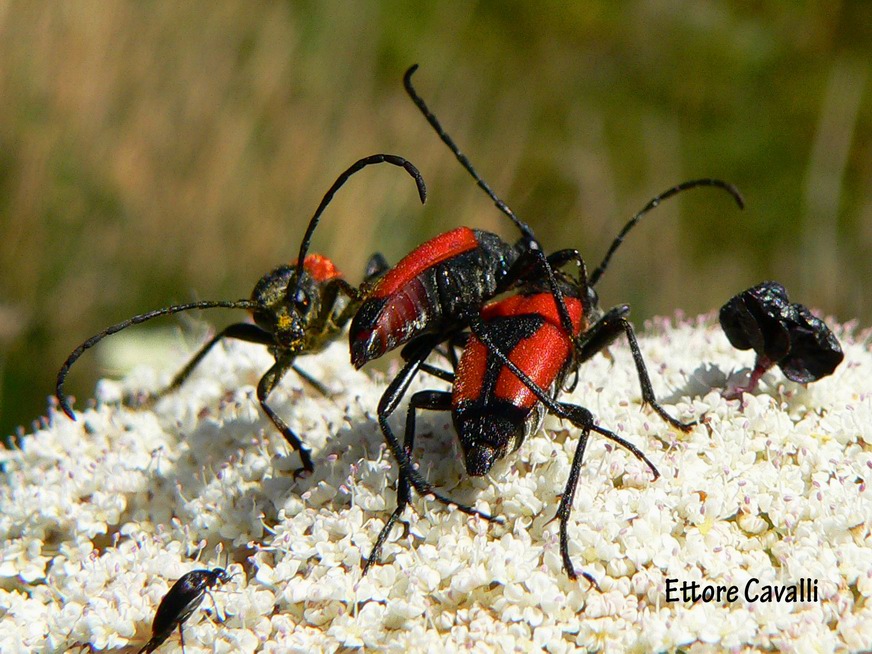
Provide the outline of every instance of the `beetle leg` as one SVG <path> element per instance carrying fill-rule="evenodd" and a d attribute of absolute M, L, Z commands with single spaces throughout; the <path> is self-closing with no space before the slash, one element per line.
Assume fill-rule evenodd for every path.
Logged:
<path fill-rule="evenodd" d="M 390 266 L 384 256 L 380 253 L 376 252 L 371 255 L 366 265 L 364 275 L 364 283 L 368 284 L 373 282 L 390 270 Z"/>
<path fill-rule="evenodd" d="M 235 339 L 268 346 L 274 344 L 273 338 L 269 333 L 250 323 L 236 323 L 227 327 L 207 341 L 181 371 L 177 373 L 170 384 L 164 389 L 153 395 L 147 400 L 145 404 L 153 402 L 178 389 L 187 379 L 202 360 L 217 343 L 224 339 Z"/>
<path fill-rule="evenodd" d="M 226 620 L 221 615 L 214 597 L 208 587 L 203 590 L 210 598 L 213 604 L 213 608 L 215 613 L 215 619 L 220 623 L 222 623 Z"/>
<path fill-rule="evenodd" d="M 414 446 L 414 441 L 416 430 L 416 409 L 423 409 L 437 411 L 451 411 L 451 394 L 443 391 L 421 391 L 414 394 L 410 399 L 409 405 L 406 416 L 404 447 L 407 456 L 411 457 Z M 405 509 L 411 501 L 411 485 L 408 477 L 401 469 L 397 484 L 397 505 L 387 522 L 379 534 L 371 553 L 364 564 L 362 575 L 366 575 L 371 566 L 379 561 L 382 548 L 395 524 L 399 521 Z M 408 524 L 403 522 L 406 532 L 408 532 Z"/>
<path fill-rule="evenodd" d="M 559 538 L 561 555 L 565 572 L 571 579 L 576 580 L 577 576 L 569 555 L 568 542 L 568 524 L 584 453 L 593 422 L 593 418 L 589 412 L 581 407 L 577 407 L 577 411 L 573 411 L 575 415 L 574 424 L 582 429 L 576 448 L 569 474 L 555 517 L 559 522 Z M 582 574 L 593 586 L 599 588 L 595 580 L 587 573 Z"/>
<path fill-rule="evenodd" d="M 569 577 L 576 580 L 577 576 L 569 556 L 568 543 L 568 525 L 585 449 L 590 432 L 594 431 L 602 435 L 624 447 L 642 461 L 652 470 L 655 480 L 661 475 L 654 465 L 638 448 L 610 430 L 597 426 L 590 411 L 581 406 L 565 403 L 559 403 L 560 411 L 555 413 L 560 417 L 566 419 L 582 430 L 572 462 L 569 475 L 555 517 L 559 521 L 560 543 L 561 554 L 565 570 Z M 599 588 L 595 580 L 587 573 L 581 573 L 594 587 Z"/>
<path fill-rule="evenodd" d="M 295 364 L 291 364 L 290 368 L 306 382 L 310 385 L 323 396 L 329 398 L 333 396 L 333 392 L 317 379 L 311 376 L 311 375 L 300 368 Z"/>
<path fill-rule="evenodd" d="M 455 374 L 425 363 L 421 365 L 420 370 L 449 383 L 453 385 L 455 378 Z"/>
<path fill-rule="evenodd" d="M 322 297 L 322 315 L 318 318 L 325 327 L 333 326 L 340 329 L 349 322 L 357 311 L 363 298 L 362 294 L 355 288 L 343 279 L 334 279 L 327 283 L 324 289 Z M 335 314 L 336 305 L 340 292 L 348 298 L 348 302 Z"/>
<path fill-rule="evenodd" d="M 424 361 L 440 342 L 438 337 L 426 335 L 414 340 L 404 348 L 403 355 L 406 363 L 384 392 L 378 406 L 377 419 L 387 444 L 399 466 L 400 474 L 405 475 L 416 492 L 422 496 L 433 495 L 436 500 L 443 504 L 456 506 L 460 511 L 469 515 L 475 515 L 489 521 L 502 522 L 502 520 L 463 504 L 457 502 L 435 490 L 432 485 L 418 472 L 405 449 L 391 430 L 388 420 L 398 406 Z"/>
<path fill-rule="evenodd" d="M 294 366 L 292 362 L 280 358 L 263 376 L 257 385 L 257 397 L 263 410 L 286 440 L 293 450 L 298 451 L 302 462 L 302 468 L 294 472 L 295 478 L 304 472 L 312 472 L 314 468 L 309 450 L 304 447 L 301 440 L 267 403 L 268 396 L 280 381 L 288 369 Z"/>
<path fill-rule="evenodd" d="M 632 324 L 626 319 L 629 309 L 629 305 L 621 305 L 610 310 L 592 326 L 590 330 L 586 333 L 579 360 L 583 362 L 605 349 L 623 333 L 627 338 L 638 376 L 642 393 L 642 401 L 647 404 L 665 421 L 677 429 L 687 432 L 694 426 L 698 424 L 697 420 L 686 423 L 680 421 L 669 414 L 656 399 L 647 369 L 638 344 Z"/>
<path fill-rule="evenodd" d="M 341 330 L 354 316 L 359 308 L 366 294 L 368 287 L 391 268 L 381 253 L 375 253 L 369 259 L 366 266 L 363 283 L 360 289 L 355 288 L 343 279 L 336 279 L 329 282 L 324 293 L 325 314 L 322 318 L 326 326 L 328 321 Z M 347 296 L 349 300 L 344 307 L 338 313 L 332 314 L 339 292 Z"/>

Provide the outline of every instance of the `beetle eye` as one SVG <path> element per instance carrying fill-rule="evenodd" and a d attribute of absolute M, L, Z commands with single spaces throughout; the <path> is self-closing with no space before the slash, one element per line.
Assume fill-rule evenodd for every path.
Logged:
<path fill-rule="evenodd" d="M 308 294 L 304 290 L 300 289 L 297 292 L 294 298 L 294 302 L 297 307 L 304 310 L 307 310 L 310 304 L 310 300 Z"/>

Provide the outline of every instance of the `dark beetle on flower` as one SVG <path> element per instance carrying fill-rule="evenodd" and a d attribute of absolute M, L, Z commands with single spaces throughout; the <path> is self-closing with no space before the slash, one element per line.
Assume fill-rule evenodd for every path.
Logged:
<path fill-rule="evenodd" d="M 777 364 L 787 378 L 798 383 L 809 383 L 830 375 L 841 362 L 844 355 L 836 337 L 823 321 L 816 317 L 803 305 L 789 302 L 786 288 L 777 282 L 767 281 L 734 296 L 720 310 L 720 323 L 731 344 L 739 350 L 753 349 L 757 357 L 747 385 L 736 389 L 731 395 L 736 396 L 755 390 L 763 374 Z"/>
<path fill-rule="evenodd" d="M 232 575 L 228 575 L 225 569 L 218 567 L 211 570 L 199 569 L 191 571 L 179 578 L 162 599 L 156 611 L 152 627 L 152 637 L 137 654 L 146 654 L 154 651 L 171 635 L 174 629 L 178 627 L 182 650 L 184 652 L 183 624 L 201 604 L 206 593 L 217 584 L 223 584 L 230 580 Z"/>

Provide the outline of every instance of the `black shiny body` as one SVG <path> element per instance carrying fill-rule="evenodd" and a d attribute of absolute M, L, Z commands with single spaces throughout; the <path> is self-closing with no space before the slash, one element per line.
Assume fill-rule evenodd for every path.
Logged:
<path fill-rule="evenodd" d="M 739 350 L 754 349 L 756 360 L 747 385 L 736 390 L 731 396 L 737 396 L 744 392 L 753 392 L 764 372 L 777 365 L 788 379 L 800 383 L 811 383 L 831 374 L 844 358 L 840 344 L 827 325 L 801 304 L 790 302 L 785 287 L 777 282 L 767 281 L 736 295 L 723 305 L 719 313 L 720 324 L 731 344 Z"/>
<path fill-rule="evenodd" d="M 579 257 L 580 279 L 570 285 L 567 278 L 560 277 L 561 288 L 574 324 L 573 339 L 563 331 L 549 287 L 541 279 L 522 288 L 517 295 L 528 294 L 531 299 L 550 301 L 552 308 L 546 312 L 526 311 L 489 318 L 489 310 L 505 302 L 499 299 L 482 311 L 482 328 L 457 340 L 463 344 L 463 352 L 454 372 L 441 371 L 423 363 L 431 350 L 415 348 L 419 338 L 403 351 L 408 362 L 388 390 L 400 391 L 412 372 L 421 369 L 453 384 L 453 391 L 418 391 L 410 399 L 402 451 L 408 457 L 414 449 L 416 414 L 417 410 L 450 411 L 464 455 L 467 473 L 474 477 L 488 474 L 495 462 L 517 449 L 528 435 L 538 428 L 547 411 L 582 429 L 567 481 L 555 515 L 560 524 L 560 548 L 565 572 L 572 579 L 578 577 L 569 555 L 568 524 L 587 441 L 593 431 L 622 446 L 650 467 L 655 479 L 660 476 L 655 466 L 639 449 L 614 432 L 599 426 L 587 408 L 556 400 L 569 374 L 623 335 L 628 339 L 642 390 L 642 400 L 671 425 L 686 432 L 696 423 L 684 423 L 671 416 L 657 401 L 631 324 L 626 318 L 630 308 L 623 304 L 601 315 Z M 381 531 L 365 564 L 365 572 L 379 559 L 381 548 L 411 499 L 411 488 L 419 488 L 402 467 L 398 483 L 397 506 Z M 574 250 L 553 254 L 555 262 L 579 256 Z M 534 349 L 517 347 L 526 340 L 534 343 Z M 427 492 L 441 498 L 425 480 Z M 485 346 L 480 334 L 487 334 L 491 341 Z M 496 350 L 506 354 L 505 360 L 495 355 Z M 547 361 L 547 371 L 541 371 L 542 361 Z M 594 586 L 593 577 L 582 573 Z M 519 306 L 536 306 L 534 301 Z M 459 505 L 460 510 L 475 511 Z"/>
<path fill-rule="evenodd" d="M 184 651 L 183 624 L 201 604 L 207 591 L 218 584 L 226 583 L 230 578 L 225 569 L 215 568 L 211 570 L 199 569 L 187 573 L 178 579 L 162 599 L 156 611 L 152 626 L 152 637 L 138 653 L 147 654 L 156 650 L 178 627 L 183 653 Z"/>

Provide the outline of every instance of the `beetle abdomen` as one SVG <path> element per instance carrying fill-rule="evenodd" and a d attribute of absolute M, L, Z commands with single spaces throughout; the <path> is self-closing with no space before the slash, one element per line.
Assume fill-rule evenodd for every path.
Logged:
<path fill-rule="evenodd" d="M 449 331 L 452 327 L 463 328 L 464 322 L 477 313 L 484 302 L 495 294 L 517 256 L 515 247 L 504 242 L 497 236 L 488 232 L 462 227 L 441 235 L 418 247 L 378 280 L 353 319 L 349 334 L 352 363 L 357 368 L 424 333 Z"/>

